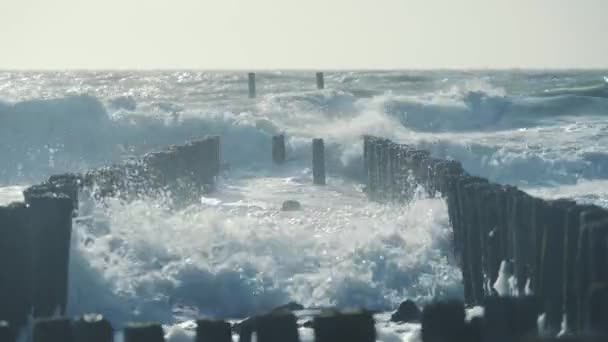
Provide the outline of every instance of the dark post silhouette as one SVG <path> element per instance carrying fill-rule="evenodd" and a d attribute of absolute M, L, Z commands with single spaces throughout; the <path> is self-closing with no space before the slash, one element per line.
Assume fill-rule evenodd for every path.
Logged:
<path fill-rule="evenodd" d="M 319 185 L 326 185 L 325 167 L 324 144 L 323 139 L 313 139 L 313 180 L 314 184 Z"/>
<path fill-rule="evenodd" d="M 249 73 L 248 76 L 248 82 L 249 98 L 255 98 L 257 94 L 256 93 L 256 74 L 254 73 Z"/>

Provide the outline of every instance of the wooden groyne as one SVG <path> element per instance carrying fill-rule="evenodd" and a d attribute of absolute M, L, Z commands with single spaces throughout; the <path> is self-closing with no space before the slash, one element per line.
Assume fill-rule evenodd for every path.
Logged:
<path fill-rule="evenodd" d="M 426 151 L 368 135 L 364 139 L 364 158 L 367 175 L 366 190 L 372 199 L 397 201 L 408 200 L 422 188 L 430 196 L 442 196 L 447 203 L 449 219 L 453 230 L 453 251 L 462 271 L 466 303 L 473 305 L 485 305 L 498 295 L 521 296 L 527 295 L 536 297 L 539 314 L 544 314 L 546 329 L 557 334 L 564 319 L 568 330 L 573 333 L 593 332 L 608 333 L 608 210 L 594 205 L 583 205 L 567 199 L 547 200 L 534 197 L 514 187 L 492 183 L 486 179 L 474 176 L 465 171 L 459 162 L 435 158 Z M 500 275 L 502 283 L 495 286 Z"/>
<path fill-rule="evenodd" d="M 50 177 L 48 181 L 28 188 L 23 192 L 24 201 L 0 207 L 0 320 L 8 321 L 13 327 L 22 327 L 30 314 L 34 317 L 46 317 L 64 314 L 67 300 L 69 253 L 73 216 L 78 207 L 79 193 L 88 193 L 96 197 L 117 196 L 128 199 L 147 194 L 161 192 L 183 197 L 188 196 L 194 198 L 205 192 L 212 190 L 220 170 L 220 137 L 213 136 L 178 146 L 173 146 L 163 151 L 149 153 L 139 160 L 93 170 L 80 174 L 65 174 Z"/>

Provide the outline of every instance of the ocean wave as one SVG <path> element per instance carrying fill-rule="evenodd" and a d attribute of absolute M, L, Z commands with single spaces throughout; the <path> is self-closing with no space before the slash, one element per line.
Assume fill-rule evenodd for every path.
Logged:
<path fill-rule="evenodd" d="M 225 318 L 242 318 L 291 301 L 296 301 L 306 306 L 366 307 L 379 310 L 392 310 L 406 297 L 422 303 L 436 297 L 461 297 L 460 271 L 448 262 L 450 237 L 444 201 L 421 198 L 405 207 L 370 203 L 361 192 L 349 190 L 352 185 L 344 183 L 326 188 L 302 187 L 310 181 L 307 176 L 300 181 L 292 179 L 254 177 L 225 184 L 214 200 L 180 210 L 165 210 L 162 201 L 147 199 L 126 204 L 108 199 L 103 206 L 93 206 L 90 212 L 82 212 L 74 229 L 70 275 L 70 297 L 68 311 L 70 315 L 93 311 L 101 313 L 118 325 L 131 320 L 153 320 L 168 323 L 176 322 L 176 312 L 189 312 L 187 319 L 199 317 Z M 303 212 L 286 213 L 279 210 L 281 200 L 294 197 L 303 204 Z M 318 201 L 319 196 L 333 199 L 332 211 Z"/>

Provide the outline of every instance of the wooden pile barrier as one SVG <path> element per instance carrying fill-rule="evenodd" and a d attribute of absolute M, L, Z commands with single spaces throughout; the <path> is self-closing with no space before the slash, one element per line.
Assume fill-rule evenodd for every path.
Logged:
<path fill-rule="evenodd" d="M 67 174 L 52 176 L 44 183 L 32 186 L 23 191 L 24 201 L 0 207 L 0 320 L 6 321 L 18 329 L 26 324 L 28 316 L 32 314 L 36 318 L 64 314 L 67 300 L 69 255 L 72 229 L 72 220 L 78 208 L 78 193 L 89 191 L 100 197 L 116 195 L 127 198 L 155 192 L 159 189 L 170 192 L 179 197 L 198 197 L 200 193 L 212 190 L 220 170 L 220 139 L 214 136 L 180 146 L 173 146 L 166 151 L 149 153 L 140 160 L 90 171 L 83 174 Z M 56 331 L 54 324 L 49 329 Z"/>
<path fill-rule="evenodd" d="M 428 152 L 408 145 L 396 144 L 386 139 L 370 136 L 364 136 L 364 165 L 367 175 L 366 191 L 370 198 L 377 200 L 410 200 L 416 187 L 422 187 L 428 196 L 442 196 L 447 203 L 449 218 L 453 232 L 453 252 L 462 270 L 466 304 L 483 304 L 488 299 L 499 294 L 493 286 L 497 279 L 500 267 L 504 263 L 503 275 L 512 279 L 514 286 L 502 295 L 517 296 L 532 294 L 538 299 L 540 313 L 545 313 L 546 330 L 555 334 L 560 330 L 564 316 L 570 333 L 591 333 L 608 334 L 608 210 L 595 206 L 583 205 L 567 199 L 547 200 L 534 197 L 514 187 L 495 184 L 466 172 L 459 162 L 431 157 Z"/>

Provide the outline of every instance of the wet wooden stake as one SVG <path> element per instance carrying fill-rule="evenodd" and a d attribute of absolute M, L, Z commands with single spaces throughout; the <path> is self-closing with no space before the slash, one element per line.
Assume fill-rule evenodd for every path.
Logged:
<path fill-rule="evenodd" d="M 322 72 L 317 72 L 316 75 L 316 79 L 317 89 L 322 90 L 320 89 L 324 89 L 324 73 Z"/>
<path fill-rule="evenodd" d="M 164 342 L 164 333 L 162 328 L 160 324 L 146 323 L 132 323 L 127 325 L 124 330 L 124 342 Z"/>
<path fill-rule="evenodd" d="M 70 342 L 74 341 L 72 333 L 71 322 L 69 319 L 42 319 L 35 322 L 33 330 L 33 342 Z"/>
<path fill-rule="evenodd" d="M 34 317 L 48 317 L 58 313 L 64 315 L 67 301 L 70 245 L 72 225 L 73 200 L 65 195 L 48 193 L 39 195 L 28 196 L 27 191 L 24 193 L 28 207 L 29 225 L 32 231 L 33 243 L 32 247 L 33 259 L 33 287 L 32 300 Z"/>
<path fill-rule="evenodd" d="M 98 314 L 86 314 L 74 323 L 73 330 L 74 342 L 113 342 L 113 329 L 110 322 L 103 318 L 103 316 Z"/>
<path fill-rule="evenodd" d="M 332 313 L 324 313 L 314 318 L 313 324 L 314 332 L 314 338 L 315 342 L 372 342 L 376 341 L 376 336 L 375 323 L 372 314 L 364 311 L 352 311 L 354 312 Z"/>
<path fill-rule="evenodd" d="M 9 323 L 5 321 L 0 321 L 0 342 L 15 342 L 15 334 L 14 330 L 10 327 Z"/>
<path fill-rule="evenodd" d="M 197 321 L 196 338 L 195 342 L 232 342 L 231 326 L 230 323 L 222 321 L 202 320 Z"/>
<path fill-rule="evenodd" d="M 313 139 L 313 180 L 314 184 L 319 185 L 326 185 L 325 165 L 324 144 L 323 139 Z"/>
<path fill-rule="evenodd" d="M 256 74 L 254 73 L 249 73 L 248 76 L 248 82 L 249 98 L 255 98 L 257 94 L 256 93 Z"/>
<path fill-rule="evenodd" d="M 274 163 L 279 165 L 284 163 L 286 160 L 286 154 L 285 139 L 284 135 L 275 135 L 272 139 L 272 158 Z"/>

